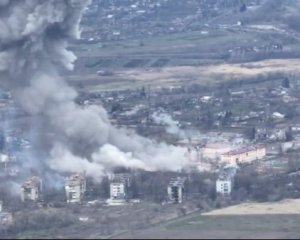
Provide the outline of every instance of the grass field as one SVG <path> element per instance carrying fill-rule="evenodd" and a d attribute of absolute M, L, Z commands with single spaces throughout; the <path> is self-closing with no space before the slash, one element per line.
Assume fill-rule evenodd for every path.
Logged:
<path fill-rule="evenodd" d="M 286 239 L 296 239 L 300 237 L 300 231 L 299 227 L 300 221 L 300 213 L 299 200 L 285 200 L 285 201 L 274 203 L 247 203 L 222 209 L 216 210 L 206 214 L 197 213 L 157 226 L 148 229 L 128 232 L 118 236 L 118 238 L 145 239 L 155 238 L 172 239 L 183 239 L 192 238 L 197 239 L 206 238 L 229 239 L 227 238 L 244 239 L 268 238 L 277 239 L 283 238 Z"/>

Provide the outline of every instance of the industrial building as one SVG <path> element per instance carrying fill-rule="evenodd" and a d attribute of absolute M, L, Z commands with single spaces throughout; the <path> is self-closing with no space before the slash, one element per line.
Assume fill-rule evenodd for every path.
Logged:
<path fill-rule="evenodd" d="M 86 181 L 85 176 L 84 176 L 80 174 L 74 174 L 66 179 L 65 183 L 65 187 L 66 197 L 68 203 L 78 203 L 82 202 L 86 189 Z"/>
<path fill-rule="evenodd" d="M 169 182 L 167 189 L 168 199 L 169 204 L 170 203 L 182 203 L 183 201 L 184 195 L 184 191 L 185 187 L 184 186 L 185 182 L 185 178 L 182 178 L 178 177 L 173 179 Z"/>
<path fill-rule="evenodd" d="M 21 190 L 21 197 L 22 201 L 37 201 L 41 198 L 42 190 L 42 181 L 39 177 L 35 176 L 31 177 L 22 185 Z"/>
<path fill-rule="evenodd" d="M 250 163 L 256 160 L 258 160 L 263 159 L 266 155 L 266 150 L 265 146 L 260 145 L 258 146 L 253 146 L 235 150 L 230 151 L 221 155 L 221 162 L 232 166 L 236 166 L 237 164 L 241 164 Z"/>

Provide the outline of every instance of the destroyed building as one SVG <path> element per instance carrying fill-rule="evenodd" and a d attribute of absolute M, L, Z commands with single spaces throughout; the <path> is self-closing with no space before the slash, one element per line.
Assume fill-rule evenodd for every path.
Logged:
<path fill-rule="evenodd" d="M 22 201 L 37 201 L 41 198 L 42 190 L 42 181 L 39 177 L 35 176 L 34 176 L 30 178 L 22 185 L 21 190 L 21 197 Z"/>
<path fill-rule="evenodd" d="M 114 174 L 111 184 L 110 182 L 110 199 L 125 199 L 127 190 L 130 187 L 131 183 L 131 175 L 129 174 L 124 173 Z"/>
<path fill-rule="evenodd" d="M 221 170 L 218 178 L 216 182 L 216 193 L 224 196 L 226 195 L 230 195 L 233 189 L 234 183 L 234 178 L 237 172 L 238 168 L 234 167 L 226 167 Z"/>
<path fill-rule="evenodd" d="M 85 176 L 84 176 L 80 174 L 76 174 L 67 178 L 65 182 L 65 186 L 66 198 L 68 203 L 78 203 L 82 202 L 86 189 L 86 181 Z"/>
<path fill-rule="evenodd" d="M 183 178 L 177 177 L 179 178 L 175 178 L 170 181 L 167 188 L 168 198 L 168 202 L 173 203 L 182 203 L 183 201 L 184 196 L 184 192 L 185 186 L 184 187 L 185 182 L 185 178 Z"/>

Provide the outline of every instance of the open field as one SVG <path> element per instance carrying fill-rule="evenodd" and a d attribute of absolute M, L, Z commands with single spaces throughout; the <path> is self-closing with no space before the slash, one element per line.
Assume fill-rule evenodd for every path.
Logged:
<path fill-rule="evenodd" d="M 240 205 L 228 207 L 227 208 L 215 210 L 211 212 L 206 213 L 202 214 L 207 216 L 224 215 L 260 215 L 258 214 L 266 215 L 281 214 L 286 215 L 291 214 L 296 214 L 300 216 L 300 199 L 289 199 L 278 202 L 270 203 L 269 202 L 265 203 L 254 203 L 252 202 L 248 203 L 244 203 Z"/>
<path fill-rule="evenodd" d="M 181 33 L 175 33 L 164 35 L 142 37 L 138 39 L 128 39 L 108 42 L 86 43 L 74 43 L 70 47 L 78 57 L 74 72 L 67 73 L 69 81 L 76 85 L 80 83 L 81 87 L 89 91 L 102 91 L 132 89 L 147 86 L 161 87 L 195 83 L 200 84 L 212 84 L 221 82 L 277 72 L 288 73 L 298 73 L 300 51 L 299 46 L 300 36 L 280 25 L 264 24 L 253 24 L 244 26 L 216 24 L 211 26 L 207 26 L 200 30 Z M 262 53 L 257 54 L 252 52 L 246 56 L 236 58 L 231 55 L 232 50 L 238 48 L 260 48 L 275 42 L 282 44 L 284 52 Z M 109 70 L 114 73 L 113 76 L 98 76 L 97 71 Z M 235 64 L 232 62 L 240 62 Z"/>
<path fill-rule="evenodd" d="M 217 210 L 204 214 L 196 213 L 162 225 L 143 230 L 131 232 L 117 236 L 123 238 L 131 238 L 135 239 L 152 238 L 178 239 L 197 238 L 235 238 L 239 239 L 272 238 L 278 239 L 280 238 L 291 239 L 300 238 L 300 232 L 299 226 L 300 220 L 300 199 L 295 200 L 286 200 L 275 203 L 246 203 L 239 205 Z"/>
<path fill-rule="evenodd" d="M 120 70 L 115 72 L 114 76 L 107 77 L 97 76 L 96 74 L 92 74 L 84 76 L 72 76 L 68 77 L 69 81 L 75 84 L 81 82 L 84 86 L 86 90 L 93 91 L 118 90 L 148 86 L 156 87 L 173 86 L 184 84 L 191 84 L 195 83 L 200 84 L 213 84 L 231 80 L 241 80 L 241 79 L 274 73 L 299 74 L 300 72 L 299 66 L 300 64 L 300 59 L 274 59 L 255 62 L 234 64 L 227 63 L 204 66 L 184 66 L 149 69 L 142 69 Z"/>

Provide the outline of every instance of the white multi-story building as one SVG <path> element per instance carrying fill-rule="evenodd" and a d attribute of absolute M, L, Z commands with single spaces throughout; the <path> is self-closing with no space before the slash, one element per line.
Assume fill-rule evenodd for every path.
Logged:
<path fill-rule="evenodd" d="M 224 195 L 230 195 L 232 190 L 233 185 L 232 183 L 232 179 L 230 178 L 219 178 L 216 182 L 216 192 L 221 194 Z"/>
<path fill-rule="evenodd" d="M 110 198 L 113 199 L 125 199 L 126 195 L 126 188 L 125 183 L 121 182 L 113 182 L 111 183 L 110 184 Z"/>
<path fill-rule="evenodd" d="M 79 174 L 75 174 L 66 179 L 65 185 L 65 189 L 67 201 L 69 203 L 79 203 L 82 201 L 84 194 L 86 190 L 86 182 L 85 177 Z"/>
<path fill-rule="evenodd" d="M 22 185 L 21 190 L 21 197 L 22 201 L 26 201 L 28 200 L 33 201 L 37 201 L 40 199 L 42 191 L 42 180 L 38 177 L 36 176 L 34 176 L 30 178 Z"/>
<path fill-rule="evenodd" d="M 105 202 L 110 205 L 121 205 L 126 204 L 127 200 L 127 191 L 131 184 L 131 176 L 130 174 L 122 173 L 118 173 L 120 174 L 115 174 L 111 176 L 110 191 L 110 198 Z"/>
<path fill-rule="evenodd" d="M 172 179 L 168 185 L 167 190 L 168 198 L 168 202 L 175 203 L 181 203 L 183 202 L 184 192 L 184 187 L 185 179 L 180 177 Z"/>

